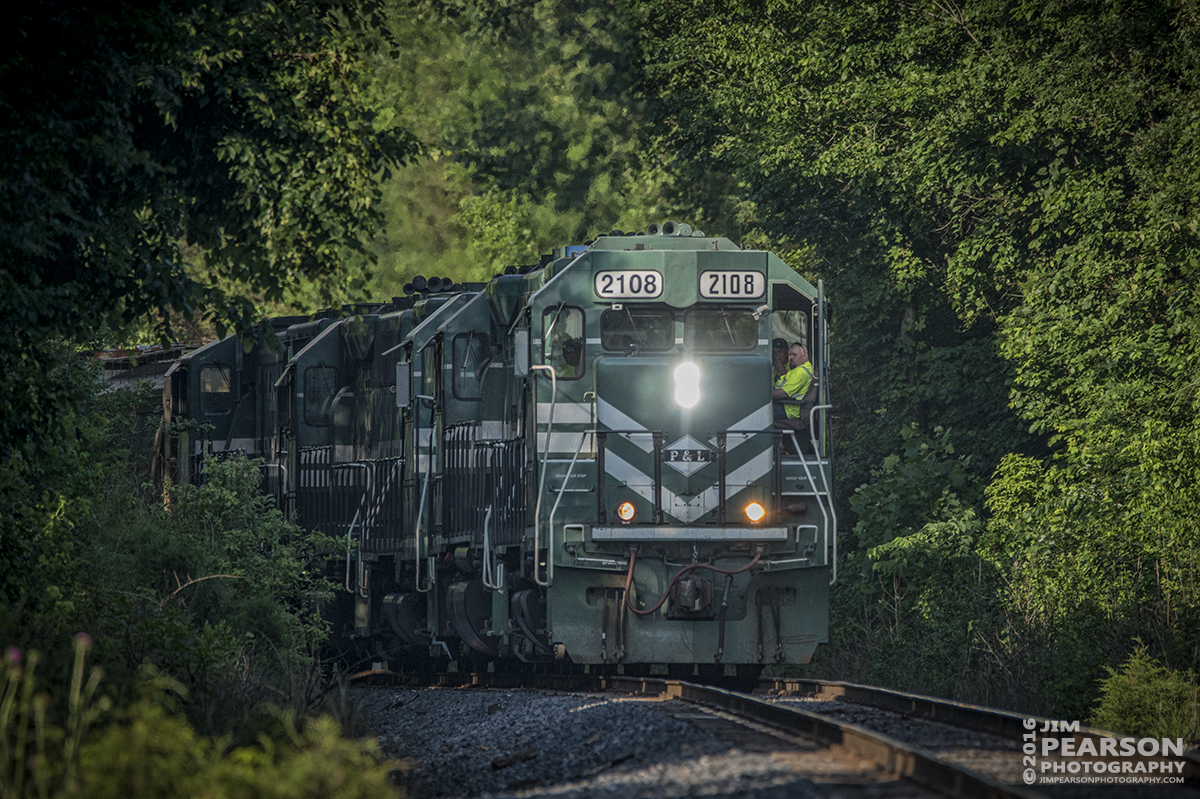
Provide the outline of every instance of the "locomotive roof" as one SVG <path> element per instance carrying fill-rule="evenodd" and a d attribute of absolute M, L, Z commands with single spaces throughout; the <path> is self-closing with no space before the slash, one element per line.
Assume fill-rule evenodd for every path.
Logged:
<path fill-rule="evenodd" d="M 741 250 L 739 246 L 725 237 L 713 236 L 706 236 L 702 233 L 694 232 L 688 235 L 639 233 L 619 235 L 608 235 L 597 237 L 589 248 L 594 250 Z"/>

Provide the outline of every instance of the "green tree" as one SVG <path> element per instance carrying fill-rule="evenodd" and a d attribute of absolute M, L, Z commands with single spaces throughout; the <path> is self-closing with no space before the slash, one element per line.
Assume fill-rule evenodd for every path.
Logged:
<path fill-rule="evenodd" d="M 374 88 L 385 122 L 415 131 L 430 157 L 396 172 L 384 188 L 388 216 L 387 237 L 378 241 L 380 293 L 397 293 L 405 281 L 418 274 L 448 275 L 457 280 L 485 280 L 508 265 L 535 262 L 540 254 L 565 243 L 582 242 L 612 229 L 637 230 L 680 209 L 667 163 L 644 142 L 645 107 L 637 86 L 637 36 L 620 4 L 569 0 L 527 0 L 505 3 L 397 1 L 389 5 L 388 24 L 398 49 L 377 65 Z"/>
<path fill-rule="evenodd" d="M 267 5 L 249 2 L 141 4 L 116 2 L 79 6 L 47 0 L 6 11 L 0 60 L 0 144 L 7 155 L 0 169 L 0 312 L 11 327 L 0 349 L 0 456 L 9 457 L 61 418 L 61 401 L 79 396 L 52 381 L 51 339 L 84 342 L 153 317 L 162 336 L 171 336 L 170 311 L 246 330 L 256 319 L 253 299 L 279 300 L 298 280 L 309 279 L 329 298 L 357 276 L 349 265 L 378 220 L 376 180 L 380 169 L 401 163 L 417 151 L 413 139 L 399 128 L 376 132 L 359 65 L 374 24 L 359 4 L 319 5 L 297 0 Z M 204 272 L 188 266 L 184 246 L 203 258 Z"/>
<path fill-rule="evenodd" d="M 647 79 L 659 89 L 656 108 L 662 147 L 738 176 L 762 227 L 772 238 L 804 244 L 802 270 L 824 278 L 834 306 L 838 364 L 834 386 L 843 473 L 853 487 L 868 479 L 873 463 L 902 448 L 901 429 L 915 421 L 928 432 L 938 425 L 955 430 L 960 453 L 975 455 L 975 477 L 983 481 L 1011 445 L 1028 446 L 1024 431 L 1007 405 L 1013 369 L 999 358 L 993 318 L 961 319 L 947 288 L 949 261 L 967 230 L 949 222 L 979 176 L 978 126 L 955 120 L 954 114 L 969 112 L 972 100 L 957 87 L 973 73 L 960 62 L 971 55 L 972 41 L 954 25 L 921 8 L 858 3 L 702 3 L 682 1 L 639 6 L 647 36 Z"/>
<path fill-rule="evenodd" d="M 1144 645 L 1139 645 L 1118 671 L 1110 668 L 1101 685 L 1101 698 L 1088 722 L 1094 726 L 1139 737 L 1178 738 L 1193 742 L 1200 739 L 1200 691 L 1193 674 L 1164 668 L 1150 657 Z"/>
<path fill-rule="evenodd" d="M 841 472 L 852 487 L 870 481 L 870 466 L 900 448 L 899 433 L 909 421 L 953 428 L 958 452 L 975 456 L 969 470 L 977 488 L 990 483 L 986 533 L 977 540 L 985 559 L 1005 569 L 1005 621 L 975 637 L 1015 687 L 1008 700 L 1079 716 L 1103 665 L 1119 663 L 1136 633 L 1186 668 L 1196 669 L 1194 598 L 1183 579 L 1197 545 L 1195 437 L 1199 379 L 1196 318 L 1198 115 L 1197 16 L 1187 3 L 1013 3 L 985 0 L 956 4 L 703 3 L 681 0 L 640 6 L 649 37 L 647 74 L 660 88 L 661 139 L 693 161 L 712 160 L 740 176 L 766 229 L 807 244 L 835 303 L 839 374 Z"/>

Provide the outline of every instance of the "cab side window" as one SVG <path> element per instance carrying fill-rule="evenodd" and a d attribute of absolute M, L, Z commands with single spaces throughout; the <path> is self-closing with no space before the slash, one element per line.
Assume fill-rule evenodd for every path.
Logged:
<path fill-rule="evenodd" d="M 234 400 L 231 379 L 231 371 L 229 365 L 218 363 L 203 365 L 200 371 L 200 400 L 201 410 L 204 415 L 211 416 L 227 415 L 233 410 Z"/>
<path fill-rule="evenodd" d="M 586 373 L 586 347 L 583 310 L 578 308 L 561 306 L 547 310 L 543 317 L 543 362 L 553 367 L 559 379 L 572 380 L 581 378 Z"/>
<path fill-rule="evenodd" d="M 473 331 L 468 333 L 462 333 L 455 336 L 452 343 L 452 362 L 453 374 L 452 387 L 454 396 L 460 400 L 474 401 L 480 399 L 480 385 L 491 354 L 489 341 L 487 337 Z"/>
<path fill-rule="evenodd" d="M 806 346 L 810 360 L 814 362 L 818 360 L 818 353 L 814 352 L 810 335 L 814 319 L 809 314 L 803 311 L 774 311 L 771 316 L 771 335 L 775 338 L 782 339 L 789 345 L 795 341 Z"/>
<path fill-rule="evenodd" d="M 305 370 L 304 379 L 304 420 L 307 425 L 317 427 L 332 425 L 332 402 L 337 389 L 336 381 L 337 373 L 333 367 L 315 366 Z"/>

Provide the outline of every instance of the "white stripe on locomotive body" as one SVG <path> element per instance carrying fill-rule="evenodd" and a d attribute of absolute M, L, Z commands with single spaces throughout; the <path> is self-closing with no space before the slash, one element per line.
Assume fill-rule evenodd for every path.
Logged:
<path fill-rule="evenodd" d="M 580 452 L 579 458 L 594 458 L 595 447 L 594 437 L 592 431 L 574 432 L 568 432 L 558 431 L 556 422 L 556 429 L 550 433 L 549 450 L 547 446 L 547 435 L 544 431 L 538 433 L 537 449 L 540 455 L 544 456 L 548 454 L 573 455 L 578 447 Z M 580 447 L 580 439 L 582 435 L 583 440 L 582 447 Z"/>
<path fill-rule="evenodd" d="M 433 428 L 427 425 L 420 428 L 416 443 L 418 475 L 426 475 L 430 465 L 431 443 L 433 439 Z M 434 450 L 432 463 L 434 474 L 440 470 L 440 462 L 437 457 L 438 453 Z"/>
<path fill-rule="evenodd" d="M 715 485 L 686 500 L 664 487 L 660 487 L 663 511 L 685 523 L 691 523 L 717 507 L 717 488 Z M 654 503 L 654 492 L 653 479 L 621 457 L 611 452 L 605 455 L 605 472 L 650 502 Z M 772 452 L 767 450 L 760 453 L 749 461 L 728 474 L 726 481 L 726 502 L 767 474 L 772 466 Z"/>
<path fill-rule="evenodd" d="M 426 453 L 420 453 L 417 458 L 417 476 L 422 477 L 427 474 L 430 464 L 430 456 Z M 433 457 L 433 474 L 436 475 L 440 472 L 441 467 L 436 452 Z"/>
<path fill-rule="evenodd" d="M 769 403 L 754 410 L 742 419 L 736 422 L 728 428 L 729 432 L 759 432 L 771 428 L 772 422 L 772 407 Z M 711 441 L 716 442 L 715 435 Z"/>
<path fill-rule="evenodd" d="M 609 430 L 631 430 L 648 432 L 647 428 L 617 408 L 605 399 L 598 397 L 596 401 L 597 414 L 599 423 Z M 772 406 L 768 404 L 755 410 L 729 427 L 728 432 L 739 432 L 752 433 L 764 431 L 772 426 Z M 648 453 L 653 452 L 653 439 L 649 436 L 632 436 L 627 439 Z M 749 439 L 749 436 L 732 436 L 727 438 L 726 451 L 729 452 Z M 717 440 L 715 434 L 708 441 L 715 447 Z"/>
<path fill-rule="evenodd" d="M 559 424 L 591 424 L 593 420 L 592 411 L 593 407 L 592 403 L 560 402 L 553 403 L 553 424 L 556 429 Z M 540 402 L 537 407 L 538 424 L 543 425 L 550 423 L 550 416 L 551 404 L 547 402 Z"/>
<path fill-rule="evenodd" d="M 596 403 L 598 419 L 601 425 L 611 430 L 622 430 L 647 431 L 645 427 L 603 398 L 597 397 Z M 631 442 L 648 453 L 653 452 L 653 439 L 649 436 L 633 436 L 628 438 Z"/>

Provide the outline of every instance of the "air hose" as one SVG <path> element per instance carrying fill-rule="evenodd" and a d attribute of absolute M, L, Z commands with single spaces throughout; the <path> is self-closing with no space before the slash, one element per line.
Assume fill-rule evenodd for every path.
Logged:
<path fill-rule="evenodd" d="M 642 616 L 653 614 L 661 607 L 680 578 L 690 571 L 697 569 L 705 569 L 725 575 L 735 575 L 746 571 L 754 567 L 759 561 L 763 554 L 761 549 L 757 550 L 753 558 L 745 565 L 736 569 L 723 569 L 707 564 L 694 563 L 682 567 L 669 581 L 663 594 L 653 607 L 645 610 L 640 610 L 634 607 L 630 600 L 630 590 L 637 552 L 636 548 L 630 548 L 630 559 L 625 586 L 625 595 L 624 599 L 626 607 L 635 614 Z"/>

